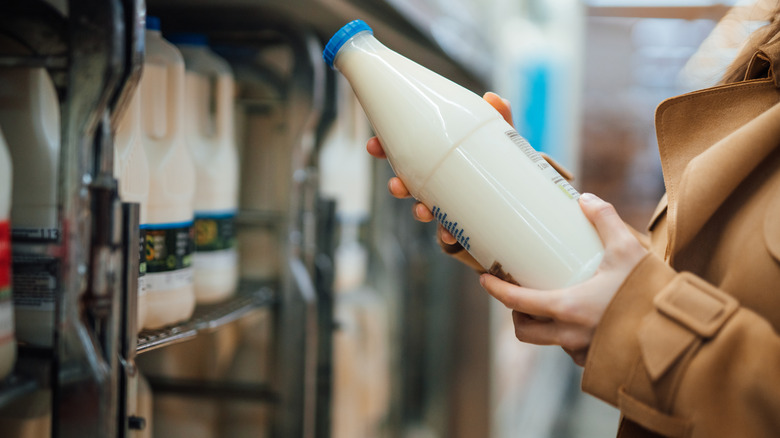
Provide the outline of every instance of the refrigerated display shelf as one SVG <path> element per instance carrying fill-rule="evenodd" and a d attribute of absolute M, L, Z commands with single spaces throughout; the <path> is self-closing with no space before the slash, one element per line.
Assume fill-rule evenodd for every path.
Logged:
<path fill-rule="evenodd" d="M 64 56 L 35 56 L 31 55 L 23 56 L 0 56 L 0 67 L 15 67 L 38 68 L 57 69 L 64 70 L 67 66 L 68 59 Z"/>
<path fill-rule="evenodd" d="M 2 381 L 0 383 L 0 409 L 17 399 L 33 392 L 41 386 L 39 384 L 34 378 L 12 374 Z"/>
<path fill-rule="evenodd" d="M 136 352 L 141 353 L 188 340 L 196 336 L 200 332 L 207 332 L 239 319 L 257 309 L 270 305 L 274 298 L 273 287 L 268 283 L 259 284 L 255 282 L 244 281 L 240 285 L 235 296 L 221 303 L 197 306 L 193 315 L 190 319 L 179 324 L 156 330 L 142 330 L 138 337 Z"/>
<path fill-rule="evenodd" d="M 267 384 L 248 382 L 220 381 L 214 381 L 165 377 L 147 376 L 148 381 L 155 394 L 169 394 L 190 397 L 216 399 L 249 401 L 271 403 L 279 403 L 280 395 Z"/>

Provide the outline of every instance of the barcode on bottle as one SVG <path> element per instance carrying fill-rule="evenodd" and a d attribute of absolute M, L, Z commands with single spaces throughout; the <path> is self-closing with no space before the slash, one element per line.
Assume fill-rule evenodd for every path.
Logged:
<path fill-rule="evenodd" d="M 578 199 L 580 196 L 579 192 L 561 176 L 556 176 L 552 181 L 569 197 L 573 199 Z"/>
<path fill-rule="evenodd" d="M 548 162 L 532 147 L 528 141 L 524 138 L 515 130 L 507 130 L 505 133 L 511 141 L 513 141 L 529 159 L 543 170 L 550 166 Z"/>
<path fill-rule="evenodd" d="M 521 135 L 514 130 L 508 130 L 505 133 L 510 140 L 514 142 L 529 159 L 548 177 L 565 195 L 571 199 L 578 199 L 580 196 L 579 192 L 550 165 Z"/>

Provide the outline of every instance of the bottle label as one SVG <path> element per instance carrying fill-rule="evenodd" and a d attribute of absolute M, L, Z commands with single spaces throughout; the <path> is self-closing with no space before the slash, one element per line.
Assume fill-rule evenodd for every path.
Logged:
<path fill-rule="evenodd" d="M 192 258 L 194 250 L 194 233 L 193 222 L 189 222 L 158 224 L 145 224 L 145 243 L 144 247 L 145 269 L 144 283 L 147 292 L 177 288 L 191 285 L 193 280 L 192 269 Z"/>
<path fill-rule="evenodd" d="M 56 292 L 58 285 L 59 260 L 54 257 L 31 254 L 13 254 L 13 277 L 12 282 L 14 306 L 20 309 L 42 311 L 53 311 L 55 307 Z"/>
<path fill-rule="evenodd" d="M 138 243 L 139 247 L 139 257 L 138 274 L 137 285 L 138 295 L 141 296 L 146 293 L 145 277 L 147 269 L 146 262 L 145 244 L 146 240 L 146 229 L 144 224 L 141 224 L 139 231 L 139 239 Z"/>
<path fill-rule="evenodd" d="M 221 268 L 235 266 L 237 262 L 235 218 L 236 214 L 235 210 L 219 212 L 195 212 L 195 251 L 193 265 L 195 269 Z"/>
<path fill-rule="evenodd" d="M 236 211 L 230 211 L 228 212 L 196 212 L 195 217 L 195 250 L 199 252 L 216 251 L 230 249 L 236 247 L 236 230 L 235 223 Z"/>
<path fill-rule="evenodd" d="M 60 230 L 57 228 L 30 228 L 14 227 L 11 232 L 13 240 L 19 242 L 50 243 L 58 241 L 60 237 Z"/>
<path fill-rule="evenodd" d="M 524 138 L 515 130 L 508 130 L 505 133 L 509 139 L 513 141 L 530 160 L 568 197 L 575 200 L 580 197 L 578 191 L 572 186 L 532 147 L 528 141 Z"/>
<path fill-rule="evenodd" d="M 463 227 L 456 221 L 452 218 L 448 218 L 448 213 L 444 212 L 439 206 L 433 206 L 432 211 L 434 216 L 445 229 L 453 235 L 456 239 L 467 251 L 470 250 L 470 238 Z"/>
<path fill-rule="evenodd" d="M 8 220 L 0 222 L 0 345 L 9 342 L 13 339 L 14 328 L 11 281 L 11 253 L 10 226 Z"/>

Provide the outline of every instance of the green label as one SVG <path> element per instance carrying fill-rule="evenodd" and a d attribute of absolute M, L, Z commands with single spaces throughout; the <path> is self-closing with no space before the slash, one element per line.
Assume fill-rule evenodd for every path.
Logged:
<path fill-rule="evenodd" d="M 218 214 L 211 214 L 198 212 L 195 216 L 195 251 L 200 252 L 217 251 L 231 249 L 236 246 L 236 237 L 235 216 L 234 212 Z"/>
<path fill-rule="evenodd" d="M 145 273 L 156 273 L 173 271 L 190 267 L 192 263 L 192 256 L 194 249 L 194 230 L 191 222 L 163 224 L 152 224 L 146 225 L 144 252 L 145 258 Z"/>
<path fill-rule="evenodd" d="M 138 271 L 139 277 L 143 277 L 146 273 L 147 268 L 146 263 L 146 247 L 145 249 L 147 231 L 144 225 L 141 225 L 139 232 L 139 273 Z"/>

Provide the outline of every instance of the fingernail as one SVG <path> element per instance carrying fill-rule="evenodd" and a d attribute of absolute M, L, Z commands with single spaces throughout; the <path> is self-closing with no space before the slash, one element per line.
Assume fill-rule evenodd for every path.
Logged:
<path fill-rule="evenodd" d="M 589 203 L 598 200 L 598 197 L 590 193 L 582 193 L 580 197 L 580 201 L 584 203 Z"/>
<path fill-rule="evenodd" d="M 484 287 L 486 281 L 485 276 L 483 273 L 479 278 L 480 285 Z"/>

